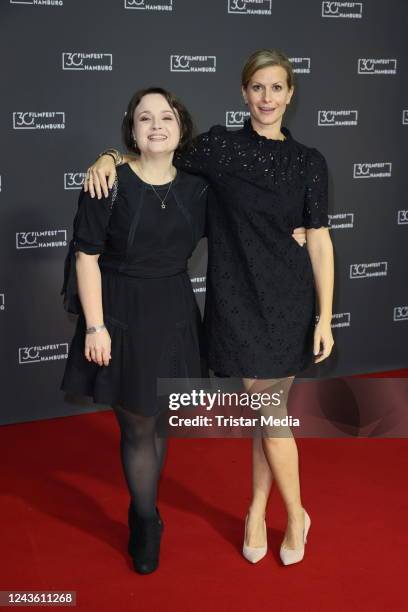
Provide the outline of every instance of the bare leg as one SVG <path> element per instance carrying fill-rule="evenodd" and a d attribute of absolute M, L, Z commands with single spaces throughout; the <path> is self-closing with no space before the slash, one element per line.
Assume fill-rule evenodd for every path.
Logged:
<path fill-rule="evenodd" d="M 247 541 L 247 545 L 256 547 L 264 545 L 264 536 L 263 521 L 265 517 L 266 509 L 269 496 L 273 480 L 273 476 L 267 460 L 264 453 L 262 441 L 260 437 L 253 438 L 252 455 L 252 469 L 253 485 L 252 500 L 249 509 L 248 515 L 247 532 L 248 536 Z"/>
<path fill-rule="evenodd" d="M 296 443 L 289 429 L 280 432 L 281 437 L 264 437 L 254 440 L 253 464 L 254 486 L 253 498 L 250 507 L 247 531 L 247 545 L 252 546 L 259 546 L 264 544 L 262 526 L 268 498 L 273 476 L 284 502 L 288 516 L 287 528 L 285 534 L 284 543 L 287 548 L 299 548 L 304 544 L 302 539 L 304 520 L 303 508 L 301 501 L 298 462 L 298 453 Z M 244 379 L 244 385 L 246 390 L 251 393 L 267 392 L 275 391 L 278 386 L 284 386 L 286 399 L 294 377 L 283 379 L 266 380 L 250 379 Z M 264 458 L 260 450 L 261 446 L 263 450 Z M 269 468 L 269 474 L 266 468 L 266 464 Z M 286 411 L 286 406 L 281 407 Z"/>

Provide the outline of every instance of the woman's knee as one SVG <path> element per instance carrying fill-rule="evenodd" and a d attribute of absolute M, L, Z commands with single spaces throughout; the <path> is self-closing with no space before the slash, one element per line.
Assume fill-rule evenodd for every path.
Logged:
<path fill-rule="evenodd" d="M 276 378 L 263 379 L 259 379 L 243 378 L 242 381 L 244 388 L 246 392 L 251 394 L 256 393 L 273 393 L 277 388 L 281 389 L 288 391 L 294 380 L 295 376 L 288 377 Z"/>
<path fill-rule="evenodd" d="M 120 427 L 121 433 L 128 441 L 136 443 L 141 440 L 153 437 L 156 429 L 156 419 L 153 417 L 148 417 L 134 414 L 119 407 L 115 407 L 114 410 Z"/>

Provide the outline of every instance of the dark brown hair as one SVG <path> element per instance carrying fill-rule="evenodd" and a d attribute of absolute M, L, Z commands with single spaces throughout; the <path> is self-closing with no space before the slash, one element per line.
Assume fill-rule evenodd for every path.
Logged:
<path fill-rule="evenodd" d="M 246 89 L 249 82 L 254 73 L 258 70 L 270 66 L 277 65 L 283 67 L 287 74 L 287 83 L 289 90 L 294 84 L 294 74 L 292 64 L 286 55 L 281 51 L 274 49 L 262 49 L 253 53 L 247 60 L 242 70 L 241 79 L 242 86 Z"/>
<path fill-rule="evenodd" d="M 192 118 L 186 107 L 177 99 L 175 95 L 163 88 L 159 87 L 151 87 L 137 91 L 134 93 L 128 104 L 126 112 L 122 122 L 122 136 L 124 143 L 128 150 L 134 153 L 141 153 L 134 142 L 133 133 L 133 118 L 135 109 L 145 95 L 152 94 L 160 94 L 165 98 L 172 109 L 176 111 L 175 114 L 180 127 L 180 140 L 176 152 L 184 149 L 192 140 L 194 129 Z"/>

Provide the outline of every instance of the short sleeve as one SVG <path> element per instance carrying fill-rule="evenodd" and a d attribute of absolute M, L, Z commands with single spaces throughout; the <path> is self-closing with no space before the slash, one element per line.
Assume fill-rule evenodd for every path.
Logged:
<path fill-rule="evenodd" d="M 104 250 L 107 228 L 112 208 L 113 192 L 114 187 L 107 197 L 104 196 L 100 199 L 90 197 L 89 192 L 81 191 L 78 201 L 78 206 L 73 225 L 73 240 L 74 252 L 81 251 L 88 254 L 101 254 Z"/>
<path fill-rule="evenodd" d="M 306 188 L 303 215 L 303 223 L 305 228 L 309 229 L 323 227 L 328 227 L 328 170 L 325 158 L 318 150 L 313 148 L 309 153 L 306 172 Z"/>
<path fill-rule="evenodd" d="M 80 251 L 90 255 L 103 254 L 110 216 L 117 192 L 117 179 L 108 196 L 101 199 L 91 198 L 88 192 L 81 191 L 78 200 L 78 206 L 73 225 L 73 235 L 64 264 L 64 279 L 61 293 L 64 297 L 64 309 L 75 314 L 81 313 L 81 305 L 79 300 L 76 273 L 76 260 L 75 253 Z"/>

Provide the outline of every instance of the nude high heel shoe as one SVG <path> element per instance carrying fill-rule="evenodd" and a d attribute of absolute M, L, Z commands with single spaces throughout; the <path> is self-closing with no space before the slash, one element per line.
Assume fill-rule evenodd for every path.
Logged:
<path fill-rule="evenodd" d="M 251 563 L 256 563 L 262 559 L 266 555 L 267 551 L 267 536 L 266 523 L 264 519 L 264 529 L 266 545 L 259 547 L 251 547 L 246 544 L 247 528 L 248 514 L 245 520 L 245 527 L 244 540 L 242 552 L 243 556 Z"/>
<path fill-rule="evenodd" d="M 280 556 L 281 560 L 284 565 L 288 565 L 296 563 L 303 559 L 305 550 L 305 546 L 304 546 L 307 541 L 307 537 L 309 529 L 311 524 L 311 519 L 304 508 L 304 519 L 303 542 L 303 546 L 298 549 L 287 549 L 282 543 L 280 550 Z"/>

